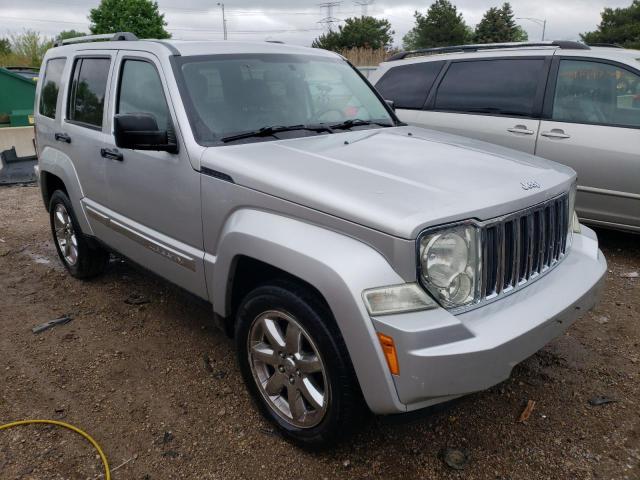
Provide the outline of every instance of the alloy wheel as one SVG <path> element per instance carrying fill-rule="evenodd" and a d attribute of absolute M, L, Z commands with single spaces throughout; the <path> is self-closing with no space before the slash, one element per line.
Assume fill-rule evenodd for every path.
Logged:
<path fill-rule="evenodd" d="M 78 259 L 78 244 L 76 235 L 71 218 L 64 204 L 58 203 L 55 207 L 53 215 L 55 238 L 63 257 L 66 263 L 70 266 L 75 265 Z"/>
<path fill-rule="evenodd" d="M 255 318 L 250 329 L 247 348 L 250 367 L 255 381 L 263 397 L 275 413 L 291 425 L 301 428 L 310 428 L 319 424 L 325 416 L 330 396 L 329 384 L 325 366 L 317 348 L 310 335 L 294 317 L 282 311 L 272 310 L 263 313 Z"/>

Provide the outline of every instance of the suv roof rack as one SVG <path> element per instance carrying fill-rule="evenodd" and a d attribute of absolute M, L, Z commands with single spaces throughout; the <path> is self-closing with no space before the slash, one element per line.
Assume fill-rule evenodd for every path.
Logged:
<path fill-rule="evenodd" d="M 623 49 L 626 48 L 618 44 L 606 43 L 589 43 L 588 46 L 593 47 L 599 47 L 612 48 Z"/>
<path fill-rule="evenodd" d="M 428 48 L 399 52 L 389 57 L 386 61 L 393 61 L 403 59 L 408 57 L 443 53 L 466 52 L 473 52 L 486 50 L 512 48 L 531 47 L 557 47 L 561 49 L 579 49 L 584 50 L 590 48 L 586 44 L 574 41 L 553 41 L 551 42 L 519 42 L 501 43 L 473 44 L 452 46 Z"/>
<path fill-rule="evenodd" d="M 118 32 L 114 34 L 108 34 L 90 35 L 70 38 L 58 41 L 53 45 L 56 47 L 64 45 L 80 43 L 85 43 L 101 41 L 135 41 L 139 38 L 134 34 L 130 32 Z"/>

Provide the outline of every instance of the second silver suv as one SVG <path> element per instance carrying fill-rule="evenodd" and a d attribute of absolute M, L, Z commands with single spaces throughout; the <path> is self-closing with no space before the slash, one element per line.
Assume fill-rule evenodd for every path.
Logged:
<path fill-rule="evenodd" d="M 397 54 L 382 65 L 370 78 L 385 99 L 394 101 L 399 118 L 412 124 L 476 138 L 541 156 L 571 166 L 578 174 L 578 192 L 576 208 L 581 220 L 591 224 L 640 232 L 640 51 L 608 47 L 592 47 L 576 42 L 548 42 L 533 44 L 487 44 L 428 49 Z"/>

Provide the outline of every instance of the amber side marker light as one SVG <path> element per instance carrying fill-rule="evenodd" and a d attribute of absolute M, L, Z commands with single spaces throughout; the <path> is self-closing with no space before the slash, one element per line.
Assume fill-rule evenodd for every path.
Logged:
<path fill-rule="evenodd" d="M 378 338 L 380 343 L 388 365 L 391 374 L 395 375 L 399 375 L 399 364 L 396 350 L 393 338 L 390 337 L 381 333 L 377 333 Z"/>

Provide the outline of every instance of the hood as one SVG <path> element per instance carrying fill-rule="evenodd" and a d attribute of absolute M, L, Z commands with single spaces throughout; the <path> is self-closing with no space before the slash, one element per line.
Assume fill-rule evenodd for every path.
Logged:
<path fill-rule="evenodd" d="M 490 144 L 445 133 L 414 127 L 395 127 L 364 130 L 283 140 L 206 148 L 201 159 L 201 165 L 231 176 L 235 183 L 402 238 L 414 239 L 423 228 L 447 222 L 471 218 L 484 220 L 519 210 L 543 201 L 567 190 L 575 178 L 575 172 L 568 167 L 530 155 Z"/>

